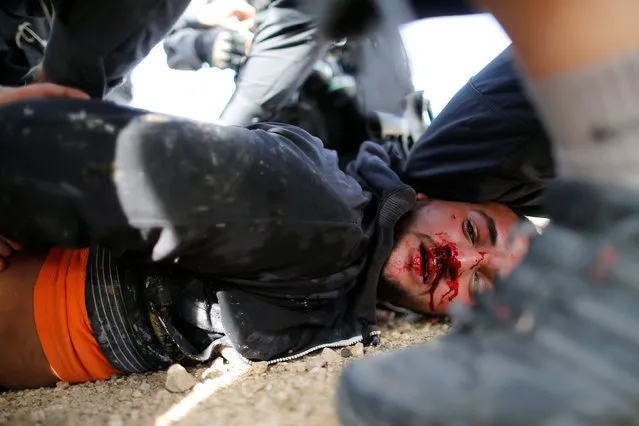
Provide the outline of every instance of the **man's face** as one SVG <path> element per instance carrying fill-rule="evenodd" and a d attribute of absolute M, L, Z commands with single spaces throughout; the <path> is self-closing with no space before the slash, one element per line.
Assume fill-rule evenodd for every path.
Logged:
<path fill-rule="evenodd" d="M 421 313 L 445 314 L 453 301 L 471 304 L 478 293 L 491 290 L 494 279 L 498 273 L 505 275 L 511 272 L 527 252 L 528 242 L 523 236 L 514 241 L 507 235 L 519 219 L 511 209 L 499 204 L 474 204 L 433 200 L 427 201 L 421 193 L 417 198 L 426 205 L 418 209 L 402 231 L 383 270 L 384 283 L 380 286 L 380 298 Z"/>

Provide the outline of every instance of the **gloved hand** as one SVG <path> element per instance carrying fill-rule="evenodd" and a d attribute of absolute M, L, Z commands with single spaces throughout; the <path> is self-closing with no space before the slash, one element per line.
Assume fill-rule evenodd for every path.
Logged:
<path fill-rule="evenodd" d="M 167 55 L 167 63 L 171 68 L 181 70 L 198 70 L 205 63 L 221 69 L 231 68 L 237 71 L 242 63 L 246 55 L 248 44 L 251 39 L 248 33 L 220 28 L 210 29 L 201 29 L 183 28 L 168 36 L 164 42 L 164 49 Z"/>
<path fill-rule="evenodd" d="M 232 30 L 220 30 L 217 36 L 209 49 L 210 55 L 208 62 L 213 66 L 222 69 L 230 68 L 237 71 L 241 65 L 248 52 L 248 44 L 251 39 L 246 33 Z"/>
<path fill-rule="evenodd" d="M 167 63 L 170 68 L 178 70 L 197 70 L 201 68 L 204 61 L 198 54 L 196 47 L 196 42 L 202 31 L 189 28 L 183 28 L 166 37 L 163 44 L 164 49 L 167 56 Z"/>

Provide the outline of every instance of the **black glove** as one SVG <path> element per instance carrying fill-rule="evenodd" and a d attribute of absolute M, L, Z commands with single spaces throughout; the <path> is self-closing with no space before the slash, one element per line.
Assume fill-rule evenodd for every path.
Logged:
<path fill-rule="evenodd" d="M 196 49 L 209 65 L 222 69 L 230 68 L 237 71 L 245 59 L 246 53 L 246 44 L 248 40 L 247 36 L 237 31 L 226 29 L 219 29 L 215 30 L 208 30 L 202 33 L 196 44 Z"/>
<path fill-rule="evenodd" d="M 167 37 L 164 42 L 164 49 L 167 55 L 167 62 L 170 68 L 181 70 L 199 70 L 204 63 L 222 69 L 230 68 L 237 71 L 243 62 L 245 55 L 245 45 L 248 39 L 245 35 L 233 30 L 219 28 L 205 29 L 182 28 Z"/>
<path fill-rule="evenodd" d="M 164 41 L 164 49 L 167 56 L 167 63 L 170 68 L 178 70 L 197 70 L 201 68 L 204 61 L 198 54 L 196 47 L 196 42 L 201 34 L 202 30 L 197 30 L 189 28 L 182 28 L 167 36 Z"/>

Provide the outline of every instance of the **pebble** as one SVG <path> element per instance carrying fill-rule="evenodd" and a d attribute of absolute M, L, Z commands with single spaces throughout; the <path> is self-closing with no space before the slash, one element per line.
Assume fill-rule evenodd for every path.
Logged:
<path fill-rule="evenodd" d="M 268 363 L 266 362 L 259 362 L 252 364 L 252 365 L 251 369 L 254 374 L 260 374 L 265 373 L 268 369 Z"/>
<path fill-rule="evenodd" d="M 150 388 L 150 386 L 148 382 L 147 381 L 143 381 L 140 385 L 139 387 L 142 392 L 149 392 Z"/>
<path fill-rule="evenodd" d="M 360 342 L 351 347 L 350 350 L 353 356 L 356 357 L 360 357 L 364 355 L 364 347 L 362 343 Z"/>
<path fill-rule="evenodd" d="M 70 384 L 67 382 L 62 381 L 58 381 L 56 384 L 56 389 L 66 389 L 70 387 Z"/>
<path fill-rule="evenodd" d="M 341 361 L 341 357 L 333 350 L 329 348 L 325 348 L 322 350 L 321 357 L 328 363 L 340 362 Z"/>
<path fill-rule="evenodd" d="M 140 391 L 136 390 L 134 392 L 133 390 L 132 397 L 135 398 L 139 398 L 143 395 L 142 394 Z"/>
<path fill-rule="evenodd" d="M 324 358 L 320 357 L 314 357 L 309 359 L 307 363 L 307 367 L 309 371 L 314 369 L 317 368 L 322 368 L 326 366 L 327 362 Z"/>
<path fill-rule="evenodd" d="M 179 393 L 185 392 L 194 387 L 197 382 L 195 378 L 191 374 L 187 372 L 185 368 L 179 364 L 173 364 L 167 371 L 166 381 L 165 386 L 170 392 Z"/>
<path fill-rule="evenodd" d="M 349 358 L 353 356 L 351 350 L 348 348 L 343 348 L 340 353 L 343 358 Z"/>

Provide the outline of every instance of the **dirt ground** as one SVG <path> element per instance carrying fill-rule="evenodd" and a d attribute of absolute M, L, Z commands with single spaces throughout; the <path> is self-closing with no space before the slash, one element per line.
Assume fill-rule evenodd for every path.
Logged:
<path fill-rule="evenodd" d="M 0 395 L 0 424 L 27 426 L 76 426 L 85 425 L 112 426 L 145 425 L 160 426 L 263 425 L 284 426 L 288 425 L 325 426 L 338 425 L 332 404 L 339 374 L 344 365 L 359 358 L 358 349 L 354 347 L 347 351 L 339 349 L 306 357 L 296 362 L 284 363 L 266 368 L 262 363 L 251 367 L 235 362 L 223 363 L 221 358 L 208 368 L 195 368 L 189 370 L 198 382 L 191 390 L 181 393 L 169 392 L 166 387 L 167 372 L 138 375 L 116 376 L 106 381 L 74 385 L 60 383 L 54 388 L 7 392 Z M 364 349 L 364 356 L 373 356 L 378 353 L 419 343 L 443 334 L 449 329 L 449 325 L 410 317 L 380 314 L 383 332 L 381 346 Z"/>

